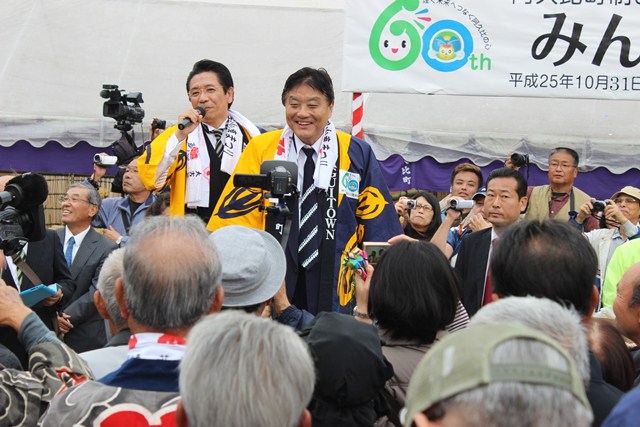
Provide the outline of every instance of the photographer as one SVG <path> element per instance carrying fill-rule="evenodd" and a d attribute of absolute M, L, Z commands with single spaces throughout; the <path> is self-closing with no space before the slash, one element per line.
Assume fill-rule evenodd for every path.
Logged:
<path fill-rule="evenodd" d="M 260 134 L 260 130 L 241 114 L 230 109 L 234 99 L 235 90 L 231 74 L 227 67 L 220 63 L 208 60 L 202 60 L 195 63 L 187 78 L 186 89 L 191 108 L 181 114 L 178 119 L 181 125 L 170 127 L 148 145 L 138 162 L 142 181 L 148 190 L 159 190 L 170 186 L 171 196 L 170 211 L 172 215 L 196 214 L 208 223 L 217 202 L 241 154 L 250 139 Z"/>
<path fill-rule="evenodd" d="M 463 214 L 463 210 L 457 209 L 447 208 L 444 219 L 430 241 L 439 248 L 445 255 L 448 259 L 452 259 L 459 251 L 463 238 L 472 232 L 478 231 L 492 226 L 487 220 L 483 209 L 486 196 L 486 190 L 483 186 L 478 192 L 473 195 L 471 199 L 474 203 L 473 207 L 462 222 L 458 221 Z M 460 222 L 457 226 L 453 225 Z"/>
<path fill-rule="evenodd" d="M 404 227 L 404 234 L 418 240 L 425 240 L 430 241 L 436 231 L 442 222 L 439 203 L 433 195 L 425 191 L 418 191 L 412 198 L 396 202 L 396 211 L 398 211 L 398 204 L 403 202 L 404 208 L 407 212 L 407 217 Z"/>
<path fill-rule="evenodd" d="M 120 198 L 107 198 L 103 199 L 98 213 L 91 224 L 99 228 L 104 228 L 104 236 L 121 247 L 125 245 L 129 237 L 129 229 L 143 220 L 147 209 L 155 199 L 155 195 L 145 188 L 138 173 L 137 156 L 130 161 L 125 170 L 122 187 L 127 196 Z M 98 183 L 106 172 L 107 167 L 94 163 L 94 172 L 89 179 L 84 181 L 98 189 Z"/>
<path fill-rule="evenodd" d="M 639 236 L 640 204 L 640 189 L 630 186 L 626 186 L 604 201 L 597 201 L 593 199 L 582 205 L 576 216 L 568 221 L 582 230 L 587 219 L 592 218 L 601 223 L 604 227 L 583 233 L 598 255 L 599 274 L 596 282 L 603 285 L 600 294 L 600 300 L 597 308 L 604 307 L 610 307 L 615 299 L 617 282 L 613 283 L 606 281 L 606 275 L 607 267 L 616 249 L 628 240 Z M 594 218 L 600 215 L 600 219 Z"/>
<path fill-rule="evenodd" d="M 530 186 L 527 191 L 528 203 L 526 208 L 525 219 L 556 219 L 564 221 L 568 221 L 572 213 L 585 203 L 589 202 L 591 197 L 573 185 L 579 170 L 579 155 L 575 150 L 565 147 L 557 147 L 550 152 L 548 160 L 549 168 L 548 173 L 549 185 Z M 598 228 L 598 222 L 594 219 L 589 219 L 584 229 L 588 231 Z M 511 155 L 505 163 L 505 167 L 520 170 L 519 166 L 512 163 Z"/>

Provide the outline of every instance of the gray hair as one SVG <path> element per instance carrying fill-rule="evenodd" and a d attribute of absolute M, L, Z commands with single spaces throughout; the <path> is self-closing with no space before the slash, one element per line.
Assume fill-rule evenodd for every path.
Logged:
<path fill-rule="evenodd" d="M 527 426 L 532 427 L 563 427 L 567 426 L 586 427 L 590 426 L 593 419 L 592 410 L 567 390 L 551 386 L 518 382 L 496 382 L 491 384 L 461 393 L 441 402 L 445 415 L 453 413 L 463 420 L 463 425 L 470 427 L 492 426 L 497 427 Z M 491 358 L 492 364 L 506 365 L 511 364 L 521 364 L 545 366 L 567 372 L 571 369 L 566 360 L 557 350 L 543 342 L 519 338 L 506 341 L 495 348 Z"/>
<path fill-rule="evenodd" d="M 230 427 L 258 426 L 267 427 L 292 427 L 298 425 L 305 409 L 312 397 L 315 382 L 314 365 L 307 346 L 291 328 L 270 320 L 236 310 L 228 310 L 218 314 L 207 316 L 193 328 L 188 336 L 186 352 L 181 362 L 179 385 L 184 407 L 190 427 L 209 427 L 215 419 L 215 424 Z"/>
<path fill-rule="evenodd" d="M 590 378 L 590 371 L 588 342 L 586 328 L 581 321 L 581 317 L 575 309 L 565 307 L 550 299 L 527 296 L 525 297 L 509 297 L 500 299 L 482 308 L 471 319 L 469 326 L 479 324 L 495 324 L 508 322 L 520 324 L 542 332 L 559 343 L 572 356 L 583 379 L 583 383 L 587 388 Z"/>
<path fill-rule="evenodd" d="M 92 205 L 96 205 L 99 209 L 101 205 L 101 197 L 99 193 L 93 186 L 83 183 L 75 183 L 68 186 L 67 190 L 74 188 L 78 188 L 85 189 L 89 191 L 88 196 L 88 202 Z"/>
<path fill-rule="evenodd" d="M 115 327 L 119 330 L 127 325 L 127 320 L 123 318 L 122 314 L 115 295 L 115 286 L 116 280 L 122 276 L 124 265 L 124 248 L 120 248 L 111 252 L 104 262 L 101 268 L 96 286 L 102 297 L 105 303 L 106 309 Z"/>
<path fill-rule="evenodd" d="M 502 298 L 480 309 L 471 319 L 468 326 L 495 323 L 517 323 L 542 332 L 559 343 L 573 357 L 586 389 L 592 372 L 589 367 L 589 344 L 587 338 L 587 333 L 581 317 L 573 307 L 567 308 L 550 299 L 527 296 Z"/>
<path fill-rule="evenodd" d="M 221 281 L 221 267 L 218 255 L 213 242 L 209 239 L 205 226 L 201 219 L 195 216 L 177 217 L 158 216 L 149 218 L 133 227 L 131 236 L 125 249 L 125 262 L 123 274 L 125 301 L 130 315 L 139 323 L 161 330 L 190 327 L 204 315 L 208 313 Z"/>

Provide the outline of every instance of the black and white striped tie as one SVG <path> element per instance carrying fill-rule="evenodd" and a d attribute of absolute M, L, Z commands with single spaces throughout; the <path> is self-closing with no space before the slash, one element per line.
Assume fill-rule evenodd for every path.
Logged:
<path fill-rule="evenodd" d="M 216 141 L 215 148 L 216 155 L 220 158 L 222 157 L 223 147 L 222 137 L 223 135 L 223 129 L 213 129 L 213 133 L 215 137 Z"/>
<path fill-rule="evenodd" d="M 300 265 L 305 268 L 313 266 L 319 257 L 319 250 L 321 238 L 319 231 L 320 217 L 316 188 L 314 184 L 314 180 L 315 164 L 313 158 L 314 150 L 310 147 L 304 147 L 303 150 L 307 157 L 304 166 L 303 186 L 301 199 L 299 229 L 299 255 Z"/>
<path fill-rule="evenodd" d="M 223 144 L 222 137 L 225 129 L 220 129 L 210 128 L 203 124 L 202 125 L 203 129 L 205 133 L 212 134 L 215 136 L 214 150 L 219 159 L 220 157 L 221 159 L 224 146 Z"/>

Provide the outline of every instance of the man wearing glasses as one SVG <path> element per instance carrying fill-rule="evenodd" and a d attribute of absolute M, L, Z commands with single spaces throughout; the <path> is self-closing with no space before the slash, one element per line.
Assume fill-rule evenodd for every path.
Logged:
<path fill-rule="evenodd" d="M 99 228 L 104 228 L 104 236 L 119 246 L 124 246 L 128 240 L 131 227 L 144 220 L 147 209 L 155 199 L 155 195 L 144 186 L 138 173 L 138 157 L 134 157 L 126 167 L 122 187 L 127 195 L 123 198 L 119 197 L 104 199 L 100 205 L 98 212 L 95 216 L 92 225 Z M 96 188 L 93 183 L 99 182 L 106 172 L 106 167 L 94 164 L 94 174 L 83 183 L 90 184 Z"/>
<path fill-rule="evenodd" d="M 608 272 L 608 266 L 616 249 L 628 240 L 640 237 L 640 229 L 638 225 L 640 218 L 640 189 L 630 186 L 626 186 L 613 194 L 611 198 L 604 200 L 606 204 L 602 213 L 605 227 L 587 232 L 585 235 L 595 250 L 598 256 L 599 272 L 596 285 L 603 284 L 599 307 L 610 307 L 615 299 L 618 280 L 621 276 L 621 273 L 613 280 L 604 275 Z M 593 215 L 595 198 L 582 205 L 575 219 L 570 222 L 582 229 L 585 221 Z"/>
<path fill-rule="evenodd" d="M 195 63 L 187 79 L 186 85 L 187 93 L 191 108 L 179 115 L 180 125 L 170 127 L 151 142 L 138 161 L 140 176 L 146 188 L 150 190 L 159 190 L 170 186 L 170 215 L 196 214 L 207 224 L 220 196 L 243 151 L 250 139 L 259 134 L 260 130 L 251 122 L 239 113 L 230 109 L 234 99 L 234 84 L 229 70 L 225 65 L 211 60 L 202 60 Z"/>
<path fill-rule="evenodd" d="M 549 185 L 530 187 L 528 192 L 529 200 L 525 216 L 526 219 L 556 219 L 568 221 L 570 217 L 570 212 L 575 212 L 585 203 L 590 202 L 590 196 L 573 185 L 578 173 L 579 157 L 577 152 L 571 148 L 559 147 L 552 150 L 549 157 L 549 169 L 548 173 Z M 591 219 L 586 225 L 587 230 L 598 228 L 597 220 Z"/>
<path fill-rule="evenodd" d="M 107 339 L 104 321 L 97 311 L 93 299 L 100 270 L 104 261 L 116 245 L 91 227 L 92 220 L 99 212 L 101 201 L 98 191 L 91 186 L 83 184 L 72 184 L 67 190 L 66 194 L 59 197 L 62 219 L 65 227 L 56 230 L 62 246 L 64 257 L 76 287 L 68 302 L 64 306 L 58 322 L 60 330 L 64 335 L 64 341 L 78 353 L 103 347 Z"/>

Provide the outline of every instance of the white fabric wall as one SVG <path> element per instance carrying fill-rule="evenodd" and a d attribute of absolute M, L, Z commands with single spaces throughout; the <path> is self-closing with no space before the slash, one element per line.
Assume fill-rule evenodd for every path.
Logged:
<path fill-rule="evenodd" d="M 280 92 L 287 76 L 302 66 L 325 67 L 333 77 L 337 97 L 333 120 L 341 129 L 350 129 L 351 94 L 341 92 L 345 0 L 39 0 L 5 0 L 0 3 L 0 145 L 7 146 L 22 138 L 39 147 L 51 139 L 71 147 L 80 139 L 103 148 L 119 137 L 112 119 L 102 118 L 101 84 L 115 83 L 125 90 L 143 92 L 145 115 L 144 129 L 154 115 L 174 123 L 179 113 L 189 107 L 184 80 L 194 62 L 205 57 L 225 63 L 233 73 L 236 89 L 235 108 L 264 128 L 276 128 L 284 124 L 284 110 L 280 102 Z M 550 147 L 567 144 L 580 152 L 584 170 L 602 166 L 618 174 L 639 166 L 640 102 L 584 100 L 410 95 L 398 94 L 370 94 L 365 102 L 364 131 L 380 160 L 397 153 L 412 161 L 428 155 L 446 163 L 466 156 L 482 166 L 513 151 L 532 153 L 534 162 L 544 166 Z M 640 41 L 631 41 L 637 57 Z"/>

